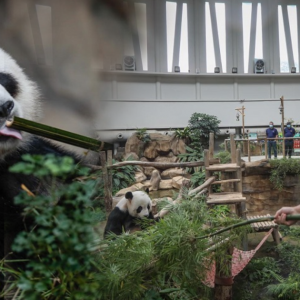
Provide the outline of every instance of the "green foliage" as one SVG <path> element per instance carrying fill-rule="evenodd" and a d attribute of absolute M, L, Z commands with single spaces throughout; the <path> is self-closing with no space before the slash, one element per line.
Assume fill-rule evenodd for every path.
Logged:
<path fill-rule="evenodd" d="M 123 166 L 116 168 L 112 168 L 110 171 L 112 176 L 113 194 L 124 188 L 126 188 L 131 185 L 135 182 L 135 173 L 137 169 L 137 167 L 132 165 L 125 165 L 127 166 Z M 113 164 L 116 163 L 115 159 L 114 161 L 113 159 Z"/>
<path fill-rule="evenodd" d="M 190 179 L 190 180 L 192 184 L 192 188 L 195 188 L 199 186 L 205 182 L 205 171 L 200 171 L 193 173 Z"/>
<path fill-rule="evenodd" d="M 53 186 L 48 195 L 31 196 L 24 192 L 16 196 L 15 203 L 24 207 L 24 218 L 33 220 L 32 226 L 18 235 L 15 240 L 12 247 L 13 251 L 25 255 L 28 260 L 24 270 L 16 272 L 10 269 L 5 271 L 15 274 L 16 278 L 13 284 L 19 289 L 20 293 L 17 299 L 36 300 L 49 299 L 53 300 L 66 299 L 97 299 L 97 291 L 99 287 L 92 271 L 93 263 L 92 251 L 95 239 L 92 206 L 91 200 L 95 193 L 95 180 L 84 182 L 73 182 L 67 186 L 59 185 Z M 17 164 L 12 170 L 27 174 L 35 174 L 42 181 L 52 176 L 63 177 L 69 177 L 70 171 L 73 176 L 86 174 L 86 170 L 82 171 L 74 164 L 70 158 L 62 158 L 49 155 L 44 157 L 39 155 L 31 156 L 24 156 L 25 162 Z M 2 260 L 2 271 L 5 267 Z"/>
<path fill-rule="evenodd" d="M 151 141 L 150 136 L 147 132 L 147 128 L 143 128 L 139 129 L 139 127 L 136 131 L 136 135 L 139 140 L 145 143 L 147 143 Z"/>
<path fill-rule="evenodd" d="M 279 160 L 271 160 L 270 162 L 272 170 L 271 171 L 270 180 L 273 184 L 276 189 L 281 190 L 283 189 L 284 181 L 287 175 L 299 175 L 300 173 L 300 163 L 298 160 L 290 159 L 281 159 Z"/>
<path fill-rule="evenodd" d="M 223 164 L 230 163 L 231 161 L 231 153 L 227 151 L 222 151 L 218 152 L 215 156 L 215 157 L 220 159 L 220 163 Z"/>
<path fill-rule="evenodd" d="M 76 176 L 80 176 L 87 175 L 88 171 L 88 168 L 84 168 L 77 166 L 74 162 L 73 158 L 65 156 L 63 157 L 57 157 L 53 154 L 49 154 L 45 156 L 39 155 L 32 155 L 26 154 L 21 157 L 23 161 L 16 164 L 10 168 L 10 171 L 16 173 L 21 173 L 27 175 L 31 174 L 40 179 L 46 180 L 50 178 L 60 178 L 64 180 L 68 177 L 78 175 Z"/>
<path fill-rule="evenodd" d="M 297 238 L 297 244 L 293 243 L 294 244 L 282 242 L 278 247 L 278 251 L 280 256 L 280 263 L 284 272 L 284 274 L 288 274 L 288 277 L 283 279 L 279 280 L 279 283 L 273 284 L 268 286 L 267 289 L 268 293 L 267 294 L 272 296 L 276 299 L 281 299 L 292 300 L 300 298 L 300 288 L 299 284 L 300 278 L 299 272 L 300 266 L 300 248 L 299 241 Z M 299 235 L 299 229 L 295 229 L 298 233 Z"/>
<path fill-rule="evenodd" d="M 104 299 L 126 300 L 153 299 L 184 299 L 188 300 L 198 299 L 200 294 L 202 300 L 210 300 L 210 291 L 202 282 L 206 273 L 206 269 L 214 256 L 223 257 L 229 243 L 234 243 L 241 234 L 238 230 L 233 230 L 227 235 L 216 237 L 215 242 L 228 236 L 228 242 L 226 241 L 223 248 L 218 248 L 215 254 L 206 250 L 208 246 L 208 239 L 197 239 L 207 231 L 205 224 L 213 224 L 218 228 L 237 221 L 237 220 L 211 213 L 207 209 L 205 202 L 188 199 L 179 204 L 168 204 L 171 212 L 147 230 L 131 235 L 112 236 L 114 239 L 103 242 L 96 265 L 98 266 L 100 283 L 99 298 Z M 217 228 L 210 228 L 209 231 L 213 231 Z"/>
<path fill-rule="evenodd" d="M 190 128 L 188 127 L 183 128 L 185 129 L 176 129 L 175 132 L 175 137 L 180 138 L 178 139 L 189 140 L 190 138 Z"/>
<path fill-rule="evenodd" d="M 264 257 L 260 258 L 253 258 L 248 264 L 241 272 L 235 280 L 235 284 L 233 287 L 233 291 L 234 299 L 239 300 L 251 300 L 255 299 L 266 300 L 277 299 L 279 298 L 274 298 L 270 295 L 266 296 L 266 291 L 262 292 L 262 290 L 271 283 L 282 279 L 283 278 L 279 275 L 280 271 L 280 267 L 278 262 L 274 258 L 270 257 Z"/>
<path fill-rule="evenodd" d="M 191 143 L 191 147 L 198 150 L 203 149 L 208 149 L 209 145 L 209 135 L 210 133 L 214 133 L 216 138 L 219 133 L 220 132 L 218 127 L 221 121 L 216 118 L 218 117 L 214 116 L 200 113 L 194 113 L 191 117 L 189 121 L 190 135 L 192 141 Z"/>
<path fill-rule="evenodd" d="M 188 146 L 186 146 L 186 153 L 178 154 L 179 161 L 182 162 L 193 162 L 200 161 L 203 157 L 203 152 L 196 149 L 194 149 Z M 189 173 L 192 173 L 196 168 L 194 167 L 190 167 L 192 168 L 186 168 Z"/>

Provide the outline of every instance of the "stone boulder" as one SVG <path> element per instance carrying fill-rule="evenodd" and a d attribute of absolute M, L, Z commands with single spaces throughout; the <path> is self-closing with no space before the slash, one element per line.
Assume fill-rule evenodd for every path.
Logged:
<path fill-rule="evenodd" d="M 145 181 L 147 179 L 146 175 L 142 172 L 136 172 L 135 175 L 135 182 L 138 183 Z"/>
<path fill-rule="evenodd" d="M 175 176 L 177 177 L 173 177 L 171 181 L 172 183 L 172 187 L 177 188 L 175 189 L 180 189 L 182 185 L 182 183 L 184 180 L 188 180 L 185 177 L 181 176 Z"/>
<path fill-rule="evenodd" d="M 125 153 L 123 156 L 123 157 L 125 161 L 127 160 L 138 161 L 139 159 L 139 155 L 138 157 L 137 153 L 133 152 L 127 152 L 129 153 Z"/>
<path fill-rule="evenodd" d="M 157 156 L 158 155 L 157 152 L 157 145 L 158 145 L 156 141 L 152 141 L 146 144 L 148 145 L 145 147 L 144 154 L 145 157 L 150 160 L 154 160 Z"/>
<path fill-rule="evenodd" d="M 139 158 L 142 154 L 144 149 L 145 144 L 137 138 L 137 136 L 135 132 L 134 134 L 129 137 L 126 142 L 125 149 L 125 155 L 128 153 L 132 153 L 132 152 L 136 153 Z"/>
<path fill-rule="evenodd" d="M 187 175 L 187 172 L 182 168 L 170 168 L 165 170 L 161 173 L 161 177 L 164 179 L 170 179 L 177 176 L 183 176 Z"/>
<path fill-rule="evenodd" d="M 172 153 L 176 156 L 179 154 L 186 153 L 186 145 L 183 140 L 177 138 L 173 138 L 171 142 L 171 149 Z"/>
<path fill-rule="evenodd" d="M 156 162 L 167 163 L 173 163 L 178 161 L 178 158 L 171 153 L 170 152 L 168 156 L 157 156 L 154 161 Z"/>
<path fill-rule="evenodd" d="M 161 180 L 159 185 L 159 189 L 163 190 L 167 189 L 171 189 L 173 188 L 172 183 L 172 179 L 167 179 L 169 180 Z"/>
<path fill-rule="evenodd" d="M 129 187 L 122 189 L 121 190 L 117 192 L 115 196 L 117 197 L 125 195 L 126 193 L 130 191 L 130 192 L 142 190 L 144 189 L 144 185 L 141 183 L 137 183 Z"/>
<path fill-rule="evenodd" d="M 160 174 L 158 170 L 153 170 L 150 181 L 151 186 L 151 190 L 155 190 L 155 191 L 159 189 L 159 184 L 161 180 L 161 178 Z"/>

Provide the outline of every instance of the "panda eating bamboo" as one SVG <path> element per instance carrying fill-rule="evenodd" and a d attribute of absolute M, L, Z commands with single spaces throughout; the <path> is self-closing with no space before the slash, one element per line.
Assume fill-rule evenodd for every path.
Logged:
<path fill-rule="evenodd" d="M 15 116 L 35 121 L 40 119 L 41 111 L 40 93 L 36 84 L 28 78 L 16 62 L 10 55 L 0 48 L 0 195 L 1 207 L 0 211 L 1 229 L 1 235 L 5 239 L 0 241 L 1 251 L 1 258 L 10 251 L 10 246 L 17 234 L 24 229 L 24 225 L 22 213 L 24 208 L 14 205 L 14 198 L 21 192 L 21 185 L 25 185 L 33 194 L 46 192 L 47 188 L 42 186 L 35 176 L 13 173 L 9 172 L 9 168 L 20 161 L 23 154 L 45 154 L 52 153 L 58 156 L 72 156 L 77 161 L 79 161 L 79 157 L 73 153 L 65 150 L 47 140 L 31 134 L 10 128 L 9 126 Z"/>

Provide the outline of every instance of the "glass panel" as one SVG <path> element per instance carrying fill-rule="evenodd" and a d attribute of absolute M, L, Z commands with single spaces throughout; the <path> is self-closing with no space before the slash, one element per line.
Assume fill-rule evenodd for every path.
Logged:
<path fill-rule="evenodd" d="M 53 65 L 53 60 L 52 29 L 52 10 L 50 6 L 40 5 L 36 5 L 37 16 L 39 25 L 43 48 L 45 56 L 45 64 L 49 66 Z"/>
<path fill-rule="evenodd" d="M 189 72 L 189 64 L 188 45 L 188 37 L 187 8 L 187 4 L 183 2 L 182 14 L 181 33 L 180 45 L 179 60 L 180 71 L 183 72 Z"/>
<path fill-rule="evenodd" d="M 216 66 L 215 57 L 214 47 L 212 31 L 211 20 L 210 10 L 209 3 L 207 2 L 205 2 L 205 21 L 206 29 L 205 27 L 206 33 L 206 57 L 207 69 L 207 73 L 213 73 Z"/>
<path fill-rule="evenodd" d="M 249 53 L 250 39 L 251 19 L 252 7 L 252 3 L 243 3 L 242 5 L 243 25 L 243 38 L 244 58 L 244 73 L 248 73 L 249 72 L 248 68 L 249 62 Z"/>
<path fill-rule="evenodd" d="M 288 54 L 287 53 L 286 38 L 284 28 L 283 18 L 282 11 L 282 7 L 280 4 L 278 7 L 278 16 L 279 36 L 279 44 L 280 64 L 280 72 L 284 73 L 289 72 Z"/>
<path fill-rule="evenodd" d="M 298 33 L 297 10 L 297 6 L 295 5 L 289 5 L 287 6 L 289 22 L 291 33 L 292 46 L 293 54 L 295 65 L 297 72 L 299 72 L 299 61 L 298 56 L 299 58 L 298 39 Z"/>
<path fill-rule="evenodd" d="M 173 61 L 173 53 L 174 45 L 175 31 L 176 11 L 177 7 L 177 3 L 167 1 L 166 4 L 166 11 L 167 31 L 167 47 L 168 67 L 168 72 L 172 72 L 173 70 L 173 65 L 172 67 Z"/>
<path fill-rule="evenodd" d="M 144 3 L 135 3 L 136 20 L 137 24 L 137 28 L 139 39 L 141 52 L 141 56 L 143 68 L 144 71 L 148 70 L 148 65 L 147 44 L 147 21 L 146 8 L 146 4 Z"/>
<path fill-rule="evenodd" d="M 217 26 L 218 30 L 219 41 L 221 57 L 222 67 L 223 72 L 226 73 L 227 71 L 226 49 L 226 31 L 225 12 L 225 3 L 217 3 L 215 4 L 216 10 Z"/>
<path fill-rule="evenodd" d="M 262 30 L 262 20 L 261 9 L 261 5 L 259 2 L 257 5 L 257 13 L 256 28 L 256 32 L 255 51 L 255 58 L 263 58 L 263 49 Z"/>
<path fill-rule="evenodd" d="M 132 35 L 130 31 L 129 30 L 125 30 L 123 37 L 124 43 L 124 56 L 134 56 L 134 49 Z M 124 1 L 125 11 L 128 11 L 128 3 Z"/>

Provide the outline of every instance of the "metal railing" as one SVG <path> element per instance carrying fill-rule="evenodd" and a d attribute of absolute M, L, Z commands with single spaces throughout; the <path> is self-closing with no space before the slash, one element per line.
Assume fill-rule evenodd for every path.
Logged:
<path fill-rule="evenodd" d="M 286 157 L 285 150 L 285 143 L 282 141 L 289 140 L 300 140 L 300 137 L 287 137 L 269 138 L 263 137 L 265 138 L 261 138 L 241 139 L 239 138 L 234 140 L 237 145 L 237 142 L 241 142 L 245 142 L 247 144 L 247 148 L 248 160 L 250 163 L 251 159 L 251 143 L 255 142 L 254 143 L 261 146 L 261 153 L 263 150 L 263 145 L 264 147 L 265 157 L 267 160 L 268 154 L 268 145 L 267 141 L 271 140 L 274 141 L 278 141 L 277 146 L 278 147 L 278 145 L 282 145 L 282 154 L 284 158 Z M 225 139 L 224 142 L 225 147 L 225 151 L 228 151 L 227 143 L 229 142 L 230 144 L 231 139 Z M 280 148 L 277 148 L 277 149 L 280 154 Z M 299 151 L 300 153 L 300 149 L 299 147 Z M 243 143 L 243 147 L 244 145 L 244 143 Z"/>

